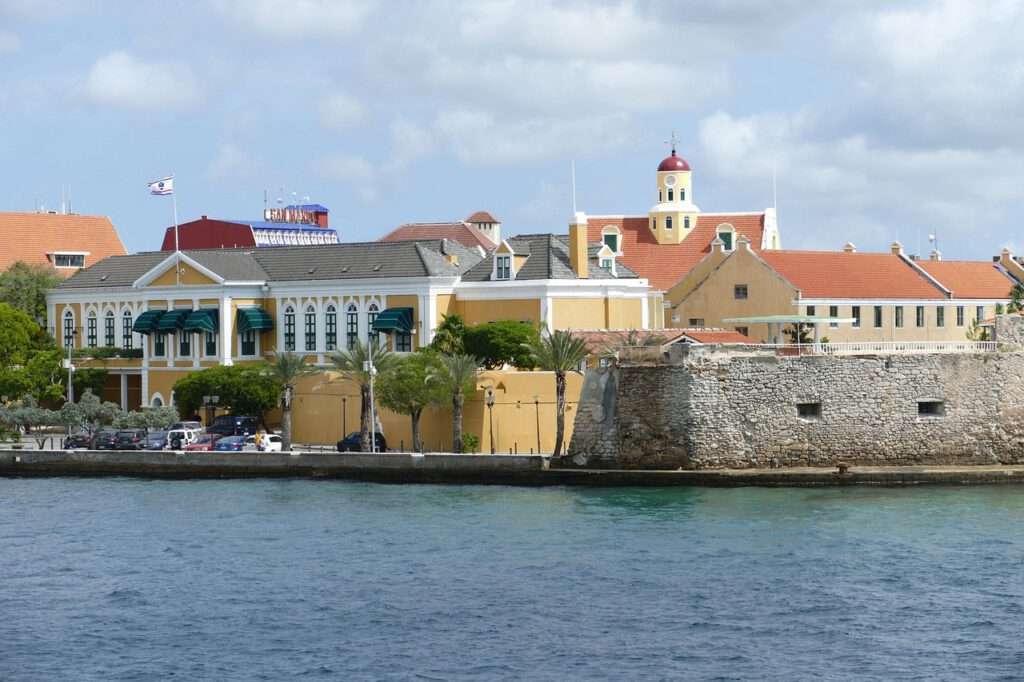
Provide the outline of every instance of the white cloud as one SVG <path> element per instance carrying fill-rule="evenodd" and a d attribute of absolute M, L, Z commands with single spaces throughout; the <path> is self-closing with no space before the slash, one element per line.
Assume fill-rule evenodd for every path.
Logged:
<path fill-rule="evenodd" d="M 412 161 L 427 155 L 435 151 L 438 143 L 435 132 L 406 118 L 396 118 L 391 124 L 390 129 L 393 149 L 392 160 L 389 164 L 389 170 L 401 171 Z"/>
<path fill-rule="evenodd" d="M 11 32 L 0 30 L 0 55 L 13 53 L 18 51 L 21 46 L 21 42 L 18 36 Z"/>
<path fill-rule="evenodd" d="M 341 130 L 353 127 L 363 120 L 365 113 L 362 103 L 357 99 L 342 92 L 336 92 L 323 98 L 319 106 L 319 114 L 321 125 L 326 128 L 336 130 Z"/>
<path fill-rule="evenodd" d="M 370 3 L 364 0 L 219 0 L 216 5 L 228 22 L 256 32 L 268 37 L 284 41 L 310 37 L 334 37 L 347 35 L 359 28 L 372 8 Z"/>
<path fill-rule="evenodd" d="M 378 169 L 363 157 L 354 155 L 342 154 L 338 154 L 320 159 L 314 163 L 314 167 L 320 175 L 330 180 L 336 181 L 346 185 L 351 189 L 365 202 L 370 202 L 376 199 L 377 193 L 375 182 L 379 178 Z"/>
<path fill-rule="evenodd" d="M 88 73 L 84 86 L 84 94 L 95 103 L 136 110 L 185 110 L 196 106 L 201 99 L 200 89 L 189 66 L 172 62 L 145 62 L 125 52 L 117 51 L 104 56 L 95 62 Z"/>
<path fill-rule="evenodd" d="M 220 145 L 217 155 L 211 162 L 207 169 L 207 177 L 214 180 L 243 177 L 251 174 L 256 164 L 252 157 L 245 151 L 231 142 Z"/>
<path fill-rule="evenodd" d="M 83 4 L 80 0 L 0 0 L 0 16 L 10 16 L 29 19 L 48 19 L 74 13 L 80 10 Z"/>

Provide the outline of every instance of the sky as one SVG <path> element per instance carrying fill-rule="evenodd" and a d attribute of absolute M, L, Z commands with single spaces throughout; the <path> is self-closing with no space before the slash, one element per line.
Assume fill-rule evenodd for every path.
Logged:
<path fill-rule="evenodd" d="M 644 214 L 655 201 L 655 171 L 673 131 L 694 173 L 693 199 L 705 212 L 758 211 L 773 204 L 773 173 L 783 247 L 794 248 L 884 250 L 897 239 L 912 253 L 928 253 L 932 234 L 945 258 L 989 258 L 1005 247 L 1024 252 L 1016 216 L 1024 196 L 1024 48 L 1024 3 L 1004 0 L 848 0 L 588 1 L 226 0 L 182 4 L 67 0 L 0 0 L 0 210 L 58 209 L 64 185 L 76 212 L 111 216 L 130 252 L 157 249 L 172 216 L 170 198 L 148 196 L 146 182 L 174 173 L 179 217 L 260 218 L 264 204 L 306 199 L 326 205 L 343 241 L 372 241 L 402 223 L 456 220 L 486 209 L 503 221 L 504 233 L 565 232 L 572 209 L 570 165 L 575 162 L 577 208 L 590 214 Z"/>

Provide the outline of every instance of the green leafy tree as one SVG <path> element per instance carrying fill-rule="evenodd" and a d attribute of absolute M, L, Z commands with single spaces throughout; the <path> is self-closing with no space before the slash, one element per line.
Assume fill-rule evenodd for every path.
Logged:
<path fill-rule="evenodd" d="M 40 327 L 24 312 L 4 303 L 0 303 L 0 368 L 6 368 L 21 364 L 26 361 L 29 354 L 40 347 Z"/>
<path fill-rule="evenodd" d="M 104 368 L 77 367 L 72 374 L 72 378 L 75 396 L 83 395 L 86 391 L 90 391 L 98 395 L 102 394 L 108 372 Z M 63 372 L 62 380 L 66 385 L 66 372 Z"/>
<path fill-rule="evenodd" d="M 538 369 L 554 372 L 556 385 L 556 437 L 553 457 L 560 456 L 564 437 L 566 377 L 568 372 L 577 371 L 588 355 L 588 349 L 585 342 L 568 331 L 557 330 L 552 333 L 545 332 L 529 349 L 534 364 Z"/>
<path fill-rule="evenodd" d="M 288 352 L 275 352 L 273 361 L 267 363 L 265 369 L 278 385 L 280 393 L 280 402 L 282 409 L 282 451 L 291 451 L 292 423 L 292 403 L 296 382 L 303 377 L 318 373 L 320 369 L 313 365 L 306 364 L 302 355 Z"/>
<path fill-rule="evenodd" d="M 428 373 L 428 380 L 441 386 L 446 396 L 450 398 L 452 407 L 452 450 L 457 453 L 463 451 L 463 408 L 466 395 L 474 392 L 478 374 L 479 361 L 476 357 L 464 354 L 440 355 L 440 366 Z"/>
<path fill-rule="evenodd" d="M 65 403 L 59 412 L 60 416 L 60 423 L 74 429 L 80 429 L 92 436 L 103 426 L 110 424 L 122 413 L 121 407 L 113 402 L 105 402 L 88 390 L 77 403 Z"/>
<path fill-rule="evenodd" d="M 457 354 L 465 352 L 464 339 L 467 326 L 460 315 L 455 313 L 443 316 L 442 322 L 435 331 L 431 346 L 435 350 L 443 354 Z"/>
<path fill-rule="evenodd" d="M 791 344 L 809 344 L 813 343 L 813 337 L 811 333 L 811 325 L 806 323 L 795 323 L 783 329 L 783 332 Z"/>
<path fill-rule="evenodd" d="M 175 400 L 182 415 L 196 414 L 204 405 L 203 396 L 218 396 L 216 406 L 238 415 L 251 415 L 264 422 L 264 413 L 277 405 L 280 397 L 280 388 L 276 380 L 259 365 L 234 365 L 230 366 L 218 366 L 191 373 L 176 382 L 174 386 Z"/>
<path fill-rule="evenodd" d="M 429 406 L 443 404 L 447 398 L 444 388 L 439 382 L 428 380 L 431 374 L 441 371 L 441 360 L 435 351 L 420 351 L 398 359 L 390 371 L 382 375 L 376 384 L 377 394 L 382 405 L 399 414 L 408 415 L 411 421 L 412 447 L 415 452 L 423 452 L 420 434 L 420 421 L 423 411 Z"/>
<path fill-rule="evenodd" d="M 1010 294 L 1011 299 L 1006 309 L 1008 313 L 1021 313 L 1024 308 L 1024 284 L 1018 282 L 1013 285 Z"/>
<path fill-rule="evenodd" d="M 113 419 L 113 425 L 119 429 L 162 429 L 179 420 L 180 417 L 176 407 L 167 405 L 156 407 L 152 407 L 120 414 Z"/>
<path fill-rule="evenodd" d="M 351 381 L 359 387 L 361 399 L 360 430 L 360 447 L 363 452 L 371 451 L 370 429 L 377 425 L 371 425 L 370 374 L 367 368 L 370 357 L 370 345 L 358 341 L 351 349 L 335 351 L 328 356 L 333 367 L 343 378 Z M 373 348 L 372 355 L 373 365 L 378 373 L 374 383 L 389 372 L 396 362 L 396 356 L 384 348 Z"/>
<path fill-rule="evenodd" d="M 44 325 L 46 318 L 46 292 L 60 284 L 61 278 L 52 267 L 40 265 L 30 265 L 18 260 L 0 275 L 0 301 L 24 312 L 39 325 Z"/>
<path fill-rule="evenodd" d="M 478 358 L 481 365 L 489 369 L 499 368 L 506 364 L 518 367 L 530 367 L 529 348 L 538 340 L 538 331 L 531 323 L 511 320 L 502 320 L 474 325 L 467 328 L 464 335 L 465 353 Z"/>

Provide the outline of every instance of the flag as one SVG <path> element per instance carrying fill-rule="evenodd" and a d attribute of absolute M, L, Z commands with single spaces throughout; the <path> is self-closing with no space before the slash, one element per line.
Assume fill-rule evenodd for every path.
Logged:
<path fill-rule="evenodd" d="M 149 190 L 152 195 L 168 195 L 173 194 L 173 176 L 171 176 L 149 183 Z"/>

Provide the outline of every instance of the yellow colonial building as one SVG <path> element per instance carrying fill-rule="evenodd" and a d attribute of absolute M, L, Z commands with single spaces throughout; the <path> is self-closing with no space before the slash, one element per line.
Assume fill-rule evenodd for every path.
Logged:
<path fill-rule="evenodd" d="M 207 367 L 257 361 L 280 349 L 304 354 L 311 363 L 324 364 L 328 353 L 369 339 L 382 326 L 392 333 L 377 338 L 399 354 L 429 344 L 443 316 L 457 312 L 468 324 L 507 319 L 527 321 L 552 328 L 648 327 L 648 283 L 629 269 L 600 254 L 601 244 L 587 244 L 585 230 L 568 237 L 547 234 L 508 238 L 489 254 L 448 240 L 399 241 L 249 249 L 220 249 L 143 253 L 108 258 L 70 277 L 47 295 L 49 326 L 65 348 L 92 349 L 105 359 L 81 362 L 106 368 L 110 382 L 104 396 L 130 408 L 174 403 L 173 386 L 185 374 Z"/>

